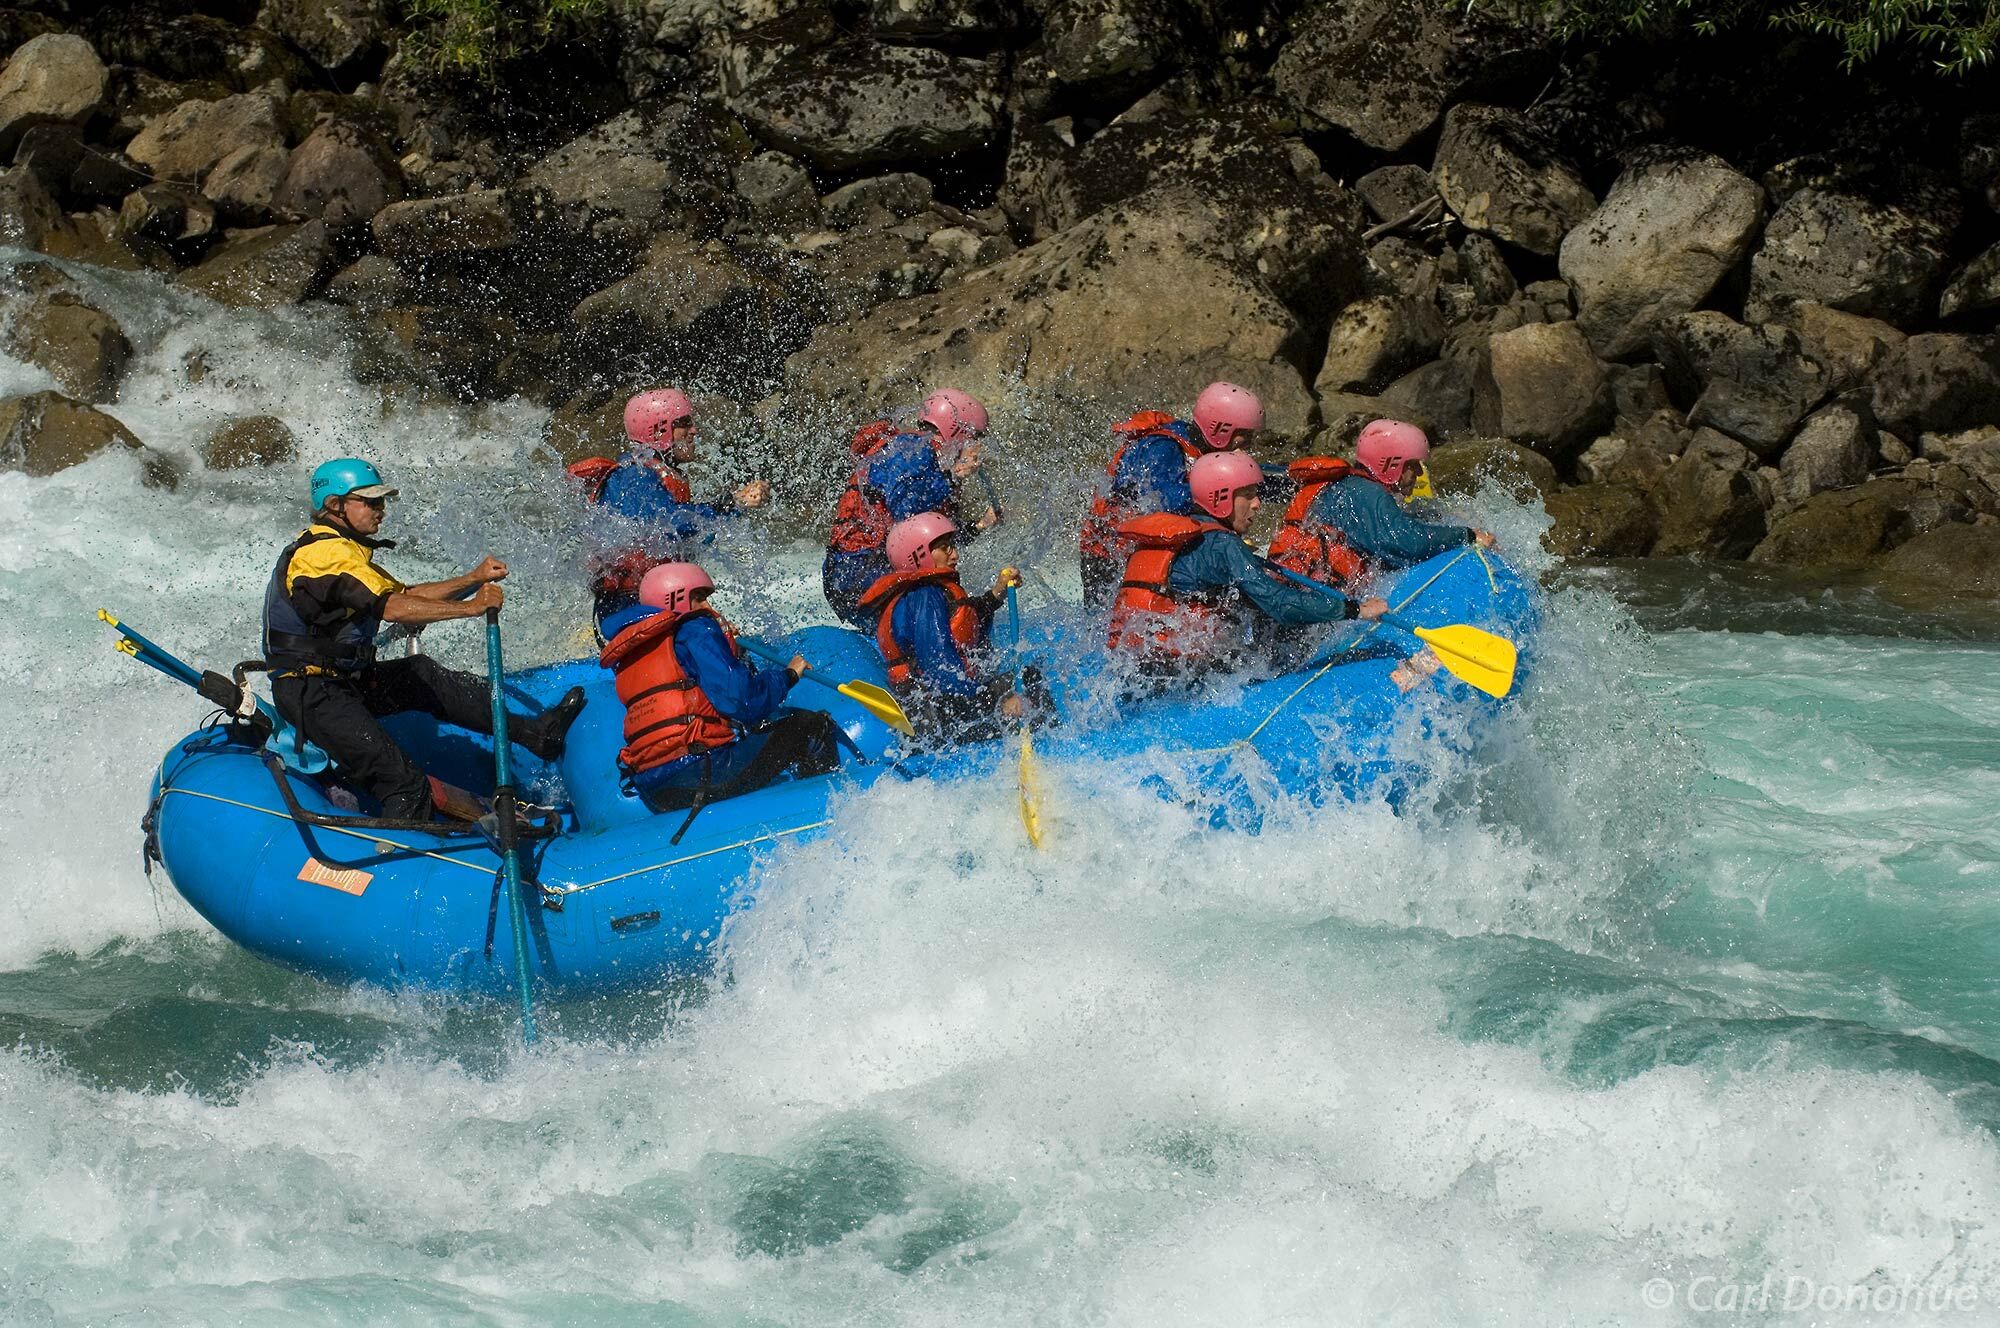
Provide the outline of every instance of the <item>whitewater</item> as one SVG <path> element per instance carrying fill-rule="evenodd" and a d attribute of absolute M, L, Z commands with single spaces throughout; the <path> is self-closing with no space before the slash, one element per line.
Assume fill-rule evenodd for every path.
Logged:
<path fill-rule="evenodd" d="M 1444 768 L 1410 806 L 1271 807 L 1261 836 L 1223 833 L 1111 770 L 1048 769 L 1051 847 L 1030 850 L 1015 815 L 1011 769 L 965 783 L 883 781 L 845 801 L 829 838 L 772 852 L 725 935 L 719 971 L 643 994 L 543 1010 L 543 1042 L 522 1050 L 505 1006 L 329 987 L 261 964 L 224 942 L 141 864 L 139 822 L 158 755 L 204 716 L 200 700 L 111 651 L 100 605 L 207 668 L 255 654 L 257 601 L 313 463 L 353 452 L 378 457 L 404 492 L 390 514 L 398 572 L 446 575 L 491 549 L 511 562 L 506 640 L 517 667 L 574 655 L 588 609 L 576 513 L 528 404 L 468 409 L 384 398 L 351 371 L 340 312 L 224 313 L 145 279 L 76 271 L 139 347 L 116 415 L 188 471 L 178 491 L 145 488 L 138 458 L 111 454 L 47 479 L 0 473 L 0 1325 L 367 1324 L 904 1325 L 2000 1323 L 2000 649 L 1993 619 L 1915 615 L 1882 602 L 1689 566 L 1574 571 L 1536 550 L 1546 516 L 1487 485 L 1475 513 L 1550 590 L 1533 675 L 1477 763 Z M 1065 529 L 1097 438 L 994 451 L 1005 497 L 1059 508 L 973 548 L 969 584 L 1018 559 L 1071 586 Z M 763 629 L 819 619 L 816 548 L 801 533 L 823 486 L 795 484 L 784 535 L 712 551 L 736 617 Z M 269 472 L 205 472 L 194 449 L 221 418 L 260 412 L 287 420 L 301 455 Z M 778 459 L 730 436 L 705 436 L 715 476 L 775 468 Z M 446 624 L 426 636 L 441 659 L 478 669 L 478 633 Z M 0 359 L 0 394 L 52 386 L 35 368 Z"/>

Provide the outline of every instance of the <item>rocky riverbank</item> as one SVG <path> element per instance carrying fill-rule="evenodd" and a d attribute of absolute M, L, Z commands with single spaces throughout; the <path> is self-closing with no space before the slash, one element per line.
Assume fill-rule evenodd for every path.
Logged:
<path fill-rule="evenodd" d="M 1957 83 L 1889 57 L 1856 74 L 1811 42 L 1654 43 L 1586 50 L 1433 0 L 1223 6 L 1188 0 L 630 0 L 479 82 L 445 80 L 411 57 L 412 20 L 378 0 L 165 0 L 138 6 L 53 2 L 0 11 L 0 240 L 63 260 L 143 271 L 228 306 L 330 302 L 351 309 L 354 372 L 392 397 L 529 398 L 553 408 L 547 441 L 559 456 L 603 446 L 624 395 L 664 379 L 693 384 L 814 470 L 837 466 L 846 422 L 946 381 L 1004 403 L 1020 426 L 1088 425 L 1138 405 L 1182 403 L 1214 376 L 1258 389 L 1284 446 L 1340 451 L 1366 417 L 1401 415 L 1445 438 L 1441 471 L 1505 463 L 1541 490 L 1564 554 L 1734 558 L 1838 574 L 1934 577 L 1991 593 L 2000 575 L 2000 153 L 1993 76 Z M 7 349 L 46 368 L 60 389 L 0 403 L 0 466 L 47 474 L 103 448 L 146 445 L 94 406 L 115 402 L 132 343 L 53 263 L 18 262 L 4 280 Z M 211 439 L 204 465 L 261 465 L 291 455 L 283 422 L 252 419 Z M 1073 426 L 1077 465 L 1090 464 L 1098 434 Z"/>

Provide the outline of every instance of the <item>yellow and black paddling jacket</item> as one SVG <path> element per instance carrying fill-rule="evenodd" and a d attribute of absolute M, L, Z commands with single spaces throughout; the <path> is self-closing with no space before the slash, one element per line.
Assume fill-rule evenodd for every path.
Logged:
<path fill-rule="evenodd" d="M 264 656 L 274 677 L 352 674 L 374 663 L 374 641 L 388 596 L 406 589 L 404 584 L 374 565 L 374 552 L 394 541 L 372 540 L 323 522 L 312 525 L 280 553 L 266 592 L 263 616 Z"/>

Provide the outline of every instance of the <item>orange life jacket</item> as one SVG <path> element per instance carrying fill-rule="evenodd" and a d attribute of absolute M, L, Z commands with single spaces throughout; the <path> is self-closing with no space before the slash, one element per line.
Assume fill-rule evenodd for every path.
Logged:
<path fill-rule="evenodd" d="M 1111 429 L 1121 440 L 1106 466 L 1104 480 L 1100 482 L 1080 532 L 1079 549 L 1087 557 L 1107 559 L 1125 552 L 1116 538 L 1120 525 L 1138 515 L 1113 502 L 1111 495 L 1126 451 L 1134 442 L 1156 435 L 1168 437 L 1179 446 L 1190 463 L 1201 455 L 1201 451 L 1167 427 L 1175 421 L 1175 417 L 1160 410 L 1139 411 Z"/>
<path fill-rule="evenodd" d="M 1311 506 L 1326 486 L 1352 475 L 1373 479 L 1368 472 L 1342 459 L 1326 457 L 1304 457 L 1288 464 L 1288 475 L 1302 485 L 1287 506 L 1281 525 L 1269 545 L 1268 560 L 1307 578 L 1343 588 L 1362 577 L 1368 569 L 1365 560 L 1347 543 L 1344 532 L 1310 517 Z"/>
<path fill-rule="evenodd" d="M 602 554 L 592 558 L 593 593 L 597 595 L 636 596 L 641 579 L 658 561 L 645 549 L 635 549 L 616 554 Z M 593 504 L 601 502 L 608 478 L 622 463 L 612 458 L 588 457 L 566 467 L 568 474 L 584 483 L 586 501 Z M 649 465 L 670 497 L 679 504 L 691 501 L 691 489 L 684 477 L 662 463 L 641 463 Z"/>
<path fill-rule="evenodd" d="M 900 432 L 894 422 L 879 420 L 863 426 L 855 435 L 850 447 L 854 462 L 850 477 L 837 505 L 835 519 L 829 535 L 828 547 L 841 552 L 855 552 L 883 549 L 893 522 L 883 496 L 868 483 L 870 461 Z"/>
<path fill-rule="evenodd" d="M 601 652 L 600 664 L 614 670 L 616 694 L 627 709 L 624 722 L 625 746 L 618 755 L 622 766 L 634 773 L 660 766 L 694 752 L 717 749 L 737 740 L 736 729 L 717 711 L 705 693 L 683 669 L 672 644 L 679 629 L 697 617 L 713 617 L 722 628 L 733 652 L 740 657 L 733 628 L 711 609 L 700 607 L 678 614 L 660 613 L 637 621 L 618 633 Z"/>
<path fill-rule="evenodd" d="M 956 570 L 934 569 L 890 573 L 875 580 L 859 601 L 862 610 L 877 612 L 876 642 L 886 662 L 889 682 L 897 688 L 907 687 L 917 675 L 915 663 L 895 638 L 892 621 L 894 609 L 904 594 L 922 585 L 937 585 L 945 592 L 950 608 L 949 631 L 968 676 L 978 676 L 971 655 L 983 642 L 984 632 L 980 615 L 959 581 Z"/>
<path fill-rule="evenodd" d="M 1195 518 L 1171 513 L 1157 513 L 1124 522 L 1116 528 L 1119 536 L 1132 547 L 1111 612 L 1106 644 L 1112 648 L 1170 655 L 1188 653 L 1181 647 L 1197 643 L 1184 639 L 1191 634 L 1197 636 L 1213 614 L 1214 603 L 1206 598 L 1177 598 L 1169 588 L 1169 577 L 1174 559 L 1213 532 L 1233 533 L 1227 525 L 1210 517 Z M 1148 617 L 1161 620 L 1149 630 L 1133 621 Z"/>
<path fill-rule="evenodd" d="M 615 459 L 602 457 L 589 457 L 576 462 L 567 467 L 567 474 L 584 482 L 586 501 L 593 503 L 600 502 L 609 477 L 623 462 Z M 652 470 L 670 497 L 677 503 L 686 503 L 692 500 L 692 489 L 684 477 L 663 462 L 642 462 L 638 463 Z"/>

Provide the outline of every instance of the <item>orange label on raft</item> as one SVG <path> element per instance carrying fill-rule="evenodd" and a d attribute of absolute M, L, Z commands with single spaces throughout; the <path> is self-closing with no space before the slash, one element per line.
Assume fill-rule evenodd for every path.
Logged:
<path fill-rule="evenodd" d="M 297 874 L 297 879 L 305 882 L 330 888 L 355 896 L 361 896 L 373 878 L 371 873 L 354 869 L 343 869 L 331 867 L 310 856 Z"/>

